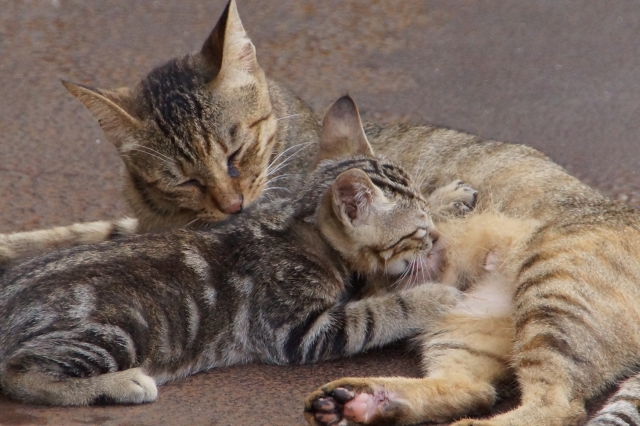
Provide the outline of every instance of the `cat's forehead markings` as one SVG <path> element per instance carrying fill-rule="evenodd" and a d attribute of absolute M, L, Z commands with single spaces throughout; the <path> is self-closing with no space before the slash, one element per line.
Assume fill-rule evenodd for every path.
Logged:
<path fill-rule="evenodd" d="M 255 121 L 248 125 L 249 128 L 253 128 L 264 121 L 272 117 L 273 113 L 271 110 L 269 113 L 261 117 Z"/>

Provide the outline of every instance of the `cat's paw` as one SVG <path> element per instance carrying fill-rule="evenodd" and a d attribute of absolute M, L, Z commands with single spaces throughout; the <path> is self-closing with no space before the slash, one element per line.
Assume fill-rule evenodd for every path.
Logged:
<path fill-rule="evenodd" d="M 147 375 L 139 368 L 134 368 L 112 373 L 108 373 L 102 376 L 98 376 L 101 382 L 99 387 L 102 388 L 101 397 L 110 402 L 124 404 L 139 404 L 154 401 L 157 397 L 157 387 L 154 379 Z"/>
<path fill-rule="evenodd" d="M 393 408 L 397 405 L 384 389 L 367 384 L 367 379 L 356 379 L 346 378 L 329 383 L 309 396 L 305 404 L 305 417 L 311 426 L 340 426 L 363 425 L 375 425 L 389 420 Z"/>
<path fill-rule="evenodd" d="M 464 216 L 476 207 L 478 199 L 478 191 L 473 188 L 469 185 L 460 180 L 456 180 L 445 186 L 437 189 L 429 196 L 428 201 L 432 208 L 434 214 L 442 216 Z"/>

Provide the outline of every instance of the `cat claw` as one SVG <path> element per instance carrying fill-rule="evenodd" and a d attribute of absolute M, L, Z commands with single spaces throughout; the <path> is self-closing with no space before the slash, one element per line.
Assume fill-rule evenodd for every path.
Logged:
<path fill-rule="evenodd" d="M 434 207 L 436 212 L 443 215 L 464 216 L 476 207 L 478 200 L 478 191 L 473 188 L 461 180 L 455 180 L 449 184 L 436 190 L 428 199 Z"/>
<path fill-rule="evenodd" d="M 477 204 L 478 196 L 478 191 L 474 189 L 469 185 L 460 180 L 455 181 L 456 187 L 453 193 L 459 193 L 460 197 L 459 201 L 454 202 L 453 207 L 459 214 L 463 215 L 474 209 Z"/>
<path fill-rule="evenodd" d="M 344 417 L 344 405 L 353 399 L 357 394 L 353 391 L 344 387 L 339 387 L 327 392 L 323 392 L 319 395 L 311 402 L 310 406 L 306 411 L 310 413 L 316 421 L 318 426 L 345 426 L 349 424 L 348 419 Z"/>

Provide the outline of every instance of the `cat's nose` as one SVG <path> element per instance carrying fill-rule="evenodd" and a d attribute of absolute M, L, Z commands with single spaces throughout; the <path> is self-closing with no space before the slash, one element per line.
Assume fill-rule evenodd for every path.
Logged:
<path fill-rule="evenodd" d="M 241 194 L 236 197 L 231 198 L 224 203 L 221 203 L 221 209 L 224 213 L 231 214 L 238 214 L 242 212 L 244 198 L 242 194 Z"/>
<path fill-rule="evenodd" d="M 436 228 L 429 230 L 429 237 L 431 238 L 432 242 L 432 244 L 435 244 L 438 240 L 440 237 L 440 235 Z"/>

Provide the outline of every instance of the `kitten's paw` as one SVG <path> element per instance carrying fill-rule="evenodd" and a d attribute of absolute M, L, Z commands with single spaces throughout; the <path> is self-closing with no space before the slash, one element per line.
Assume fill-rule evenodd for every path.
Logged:
<path fill-rule="evenodd" d="M 389 421 L 393 416 L 390 411 L 397 405 L 384 389 L 368 385 L 365 379 L 342 379 L 326 385 L 309 396 L 305 404 L 305 416 L 310 425 L 317 426 L 340 426 L 363 425 L 374 425 Z"/>
<path fill-rule="evenodd" d="M 456 180 L 451 183 L 434 191 L 429 198 L 429 202 L 436 214 L 445 215 L 464 216 L 476 207 L 478 199 L 478 191 L 474 189 L 469 185 L 460 180 Z"/>
<path fill-rule="evenodd" d="M 102 376 L 99 376 L 103 390 L 101 395 L 107 400 L 115 403 L 128 404 L 139 404 L 154 401 L 157 397 L 157 389 L 155 381 L 151 377 L 147 375 L 139 368 L 134 368 L 113 373 L 108 373 Z"/>

